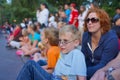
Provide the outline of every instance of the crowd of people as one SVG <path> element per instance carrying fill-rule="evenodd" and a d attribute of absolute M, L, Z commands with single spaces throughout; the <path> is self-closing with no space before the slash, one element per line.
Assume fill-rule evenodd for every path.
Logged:
<path fill-rule="evenodd" d="M 45 3 L 41 3 L 36 13 L 37 21 L 33 23 L 31 19 L 29 19 L 25 18 L 22 22 L 21 24 L 18 24 L 13 27 L 7 27 L 6 30 L 9 35 L 8 37 L 7 35 L 7 47 L 12 47 L 17 48 L 16 54 L 20 56 L 30 56 L 32 60 L 30 60 L 24 64 L 24 65 L 17 77 L 17 80 L 120 80 L 120 7 L 116 7 L 116 15 L 113 17 L 112 22 L 108 14 L 106 11 L 98 7 L 99 6 L 91 2 L 91 6 L 89 9 L 82 5 L 78 8 L 80 9 L 78 11 L 75 3 L 68 4 L 64 4 L 64 7 L 60 6 L 57 13 L 51 13 Z M 8 23 L 6 21 L 5 26 L 8 26 Z"/>

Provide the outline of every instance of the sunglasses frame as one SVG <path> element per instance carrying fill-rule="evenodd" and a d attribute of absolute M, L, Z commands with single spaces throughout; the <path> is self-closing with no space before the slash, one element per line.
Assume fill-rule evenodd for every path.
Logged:
<path fill-rule="evenodd" d="M 88 23 L 91 21 L 91 23 L 97 23 L 99 20 L 99 18 L 98 18 L 92 17 L 94 18 L 88 18 L 85 20 L 87 24 Z"/>

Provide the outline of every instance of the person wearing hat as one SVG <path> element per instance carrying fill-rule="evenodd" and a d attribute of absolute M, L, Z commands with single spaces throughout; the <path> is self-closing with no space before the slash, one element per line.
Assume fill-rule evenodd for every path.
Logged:
<path fill-rule="evenodd" d="M 76 8 L 76 4 L 75 3 L 71 3 L 70 6 L 71 12 L 69 22 L 69 24 L 72 24 L 76 26 L 77 29 L 78 27 L 78 16 L 79 14 L 77 9 Z"/>

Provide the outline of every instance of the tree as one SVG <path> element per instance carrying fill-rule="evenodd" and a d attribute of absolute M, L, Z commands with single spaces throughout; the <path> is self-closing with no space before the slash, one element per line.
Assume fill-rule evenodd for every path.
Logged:
<path fill-rule="evenodd" d="M 15 19 L 20 22 L 21 22 L 23 18 L 28 17 L 35 18 L 36 16 L 36 9 L 41 5 L 39 4 L 43 2 L 47 3 L 47 4 L 49 7 L 50 12 L 56 12 L 59 6 L 59 5 L 63 5 L 65 3 L 70 3 L 74 1 L 72 0 L 12 0 L 11 6 L 10 4 L 6 4 L 6 0 L 0 0 L 0 23 L 1 23 L 7 19 L 9 19 L 11 21 Z M 111 15 L 109 16 L 113 16 L 115 14 L 115 10 L 116 6 L 120 6 L 120 4 L 119 0 L 92 0 L 97 2 L 102 6 L 100 7 L 104 9 Z M 74 0 L 75 4 L 76 2 L 79 8 L 79 4 L 80 5 L 84 3 L 89 1 L 87 0 Z"/>
<path fill-rule="evenodd" d="M 17 21 L 21 22 L 23 18 L 27 18 L 26 17 L 28 18 L 31 17 L 31 18 L 35 17 L 36 9 L 39 5 L 39 0 L 12 0 L 11 7 L 11 9 L 10 9 L 12 13 L 11 15 L 11 19 L 17 19 Z"/>
<path fill-rule="evenodd" d="M 4 8 L 6 1 L 4 0 L 0 0 L 0 25 L 3 24 L 4 20 L 3 17 L 4 19 L 4 12 L 5 6 Z"/>

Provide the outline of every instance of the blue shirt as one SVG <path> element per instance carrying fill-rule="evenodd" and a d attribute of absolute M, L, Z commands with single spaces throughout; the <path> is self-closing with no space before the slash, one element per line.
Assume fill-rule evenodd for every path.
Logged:
<path fill-rule="evenodd" d="M 64 75 L 75 77 L 77 76 L 75 75 L 86 76 L 86 65 L 84 56 L 82 52 L 78 49 L 75 49 L 71 51 L 67 54 L 60 53 L 60 58 L 59 58 L 55 68 L 54 74 L 57 75 L 61 76 Z M 70 79 L 73 80 L 75 79 Z"/>
<path fill-rule="evenodd" d="M 120 17 L 120 14 L 116 14 L 113 18 L 113 22 L 115 23 Z"/>
<path fill-rule="evenodd" d="M 36 32 L 35 32 L 33 37 L 32 34 L 29 34 L 29 38 L 32 42 L 33 43 L 36 39 L 38 42 L 41 41 L 41 35 Z"/>
<path fill-rule="evenodd" d="M 87 69 L 87 73 L 88 77 L 90 77 L 99 69 L 103 67 L 110 61 L 116 57 L 118 53 L 118 39 L 116 34 L 115 31 L 111 30 L 110 31 L 101 36 L 98 46 L 94 51 L 95 52 L 92 52 L 90 48 L 91 44 L 91 34 L 89 32 L 85 32 L 83 35 L 82 46 L 82 51 L 84 54 L 86 59 Z M 93 57 L 92 55 L 93 54 Z"/>
<path fill-rule="evenodd" d="M 65 13 L 67 17 L 67 21 L 68 23 L 69 19 L 71 11 L 72 10 L 68 9 L 64 11 L 66 12 Z"/>

